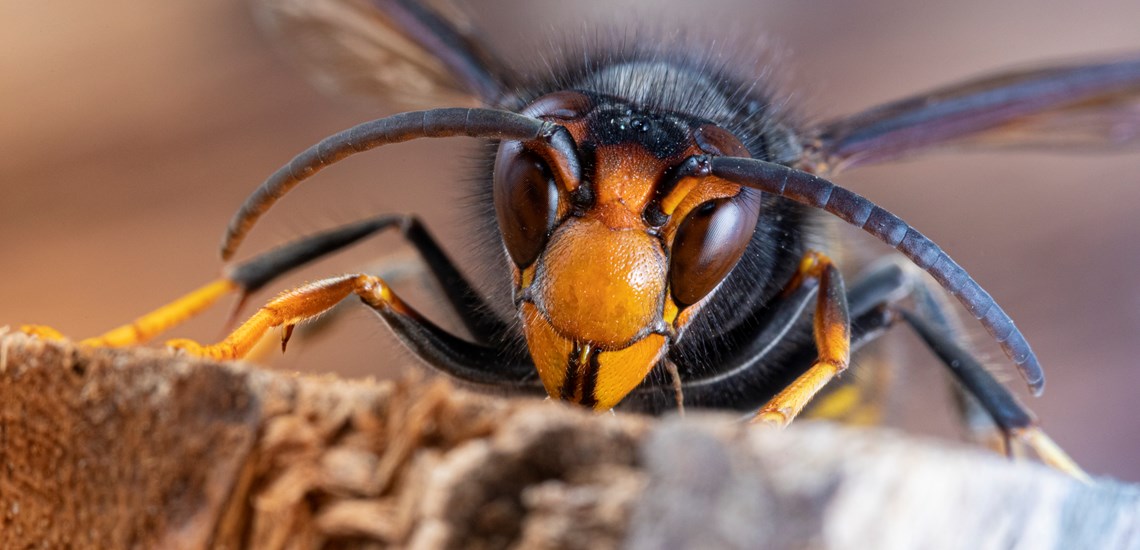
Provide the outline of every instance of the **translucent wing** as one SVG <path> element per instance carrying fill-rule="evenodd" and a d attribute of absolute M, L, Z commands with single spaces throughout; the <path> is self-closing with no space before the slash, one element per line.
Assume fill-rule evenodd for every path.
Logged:
<path fill-rule="evenodd" d="M 450 106 L 498 105 L 505 94 L 508 72 L 480 43 L 460 11 L 443 0 L 435 0 L 430 4 L 408 0 L 251 0 L 257 21 L 305 70 L 320 88 L 337 94 L 372 100 L 394 101 L 407 108 Z"/>
<path fill-rule="evenodd" d="M 982 78 L 879 106 L 855 115 L 824 123 L 813 132 L 813 142 L 807 145 L 812 161 L 833 173 L 841 169 L 886 161 L 934 149 L 982 146 L 990 147 L 1111 149 L 1140 146 L 1140 56 L 1133 55 L 1122 59 L 1011 72 Z"/>

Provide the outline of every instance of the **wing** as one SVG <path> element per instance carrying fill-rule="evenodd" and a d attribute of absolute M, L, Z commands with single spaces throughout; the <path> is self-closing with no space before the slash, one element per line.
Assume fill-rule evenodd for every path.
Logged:
<path fill-rule="evenodd" d="M 430 5 L 412 0 L 251 0 L 256 18 L 260 26 L 297 60 L 320 88 L 333 93 L 371 100 L 395 101 L 409 108 L 482 106 L 498 106 L 506 94 L 509 72 L 480 43 L 462 13 L 444 0 L 433 0 Z"/>
<path fill-rule="evenodd" d="M 812 142 L 806 145 L 811 162 L 831 173 L 847 168 L 891 160 L 935 149 L 983 146 L 992 147 L 1091 149 L 1101 150 L 1140 146 L 1140 55 L 1132 55 L 1122 59 L 1010 72 L 982 78 L 879 106 L 855 115 L 820 124 L 812 134 Z"/>

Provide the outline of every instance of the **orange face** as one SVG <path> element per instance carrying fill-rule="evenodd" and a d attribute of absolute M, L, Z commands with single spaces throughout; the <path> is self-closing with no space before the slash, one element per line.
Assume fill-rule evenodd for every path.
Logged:
<path fill-rule="evenodd" d="M 660 363 L 692 317 L 736 263 L 750 239 L 760 209 L 757 195 L 736 185 L 684 170 L 686 159 L 700 154 L 747 154 L 731 134 L 702 122 L 641 113 L 575 92 L 561 92 L 538 100 L 524 113 L 553 120 L 565 128 L 572 142 L 536 144 L 502 143 L 495 167 L 495 205 L 506 248 L 515 265 L 516 305 L 534 364 L 550 396 L 603 410 L 614 407 Z"/>

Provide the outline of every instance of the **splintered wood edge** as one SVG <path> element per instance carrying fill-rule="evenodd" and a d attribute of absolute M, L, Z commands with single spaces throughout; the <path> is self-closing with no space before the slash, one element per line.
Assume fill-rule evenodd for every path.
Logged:
<path fill-rule="evenodd" d="M 461 546 L 575 548 L 579 547 L 952 548 L 970 547 L 1123 548 L 1140 546 L 1140 488 L 1104 480 L 1086 486 L 1032 463 L 1014 464 L 983 451 L 912 439 L 888 432 L 803 423 L 785 431 L 749 428 L 718 414 L 659 420 L 630 415 L 596 415 L 540 400 L 490 398 L 455 389 L 445 382 L 383 382 L 279 373 L 248 365 L 203 362 L 161 350 L 83 349 L 0 331 L 0 547 L 49 546 L 200 548 L 307 548 L 325 545 L 378 543 L 422 549 Z"/>

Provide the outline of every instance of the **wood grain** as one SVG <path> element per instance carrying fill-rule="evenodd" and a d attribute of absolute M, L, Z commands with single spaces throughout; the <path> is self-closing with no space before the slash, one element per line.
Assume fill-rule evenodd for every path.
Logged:
<path fill-rule="evenodd" d="M 785 431 L 750 428 L 727 417 L 712 415 L 660 421 L 645 417 L 600 415 L 541 401 L 492 398 L 461 391 L 444 382 L 382 382 L 279 373 L 244 365 L 200 362 L 160 350 L 80 349 L 12 333 L 0 335 L 0 547 L 149 548 L 295 548 L 384 546 L 414 548 L 759 548 L 1133 548 L 1140 544 L 1140 488 L 1102 480 L 1088 487 L 1033 463 L 1012 463 L 983 451 L 906 438 L 893 433 L 804 424 Z"/>

